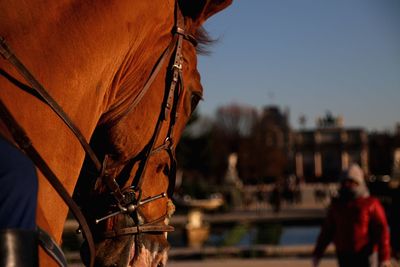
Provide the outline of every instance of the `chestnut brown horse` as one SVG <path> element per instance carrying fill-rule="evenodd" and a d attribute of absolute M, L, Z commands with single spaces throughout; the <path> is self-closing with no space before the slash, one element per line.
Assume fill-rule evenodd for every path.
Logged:
<path fill-rule="evenodd" d="M 65 112 L 86 140 L 90 140 L 94 150 L 102 163 L 102 173 L 92 172 L 93 164 L 88 163 L 82 168 L 86 153 L 74 134 L 51 108 L 28 90 L 21 90 L 27 82 L 25 77 L 7 60 L 0 59 L 0 98 L 12 115 L 29 136 L 33 145 L 71 195 L 80 176 L 80 187 L 76 194 L 81 203 L 94 237 L 96 246 L 95 266 L 163 266 L 166 262 L 168 246 L 165 233 L 172 229 L 167 224 L 173 209 L 170 198 L 173 191 L 174 159 L 174 148 L 190 115 L 202 93 L 196 58 L 196 40 L 202 36 L 201 25 L 211 16 L 229 6 L 232 0 L 158 0 L 80 1 L 74 0 L 46 1 L 0 0 L 0 34 L 17 56 Z M 44 229 L 60 244 L 68 208 L 49 182 L 39 173 L 37 224 Z M 55 262 L 40 250 L 40 266 L 56 266 Z M 0 133 L 7 138 L 9 132 L 0 121 Z"/>

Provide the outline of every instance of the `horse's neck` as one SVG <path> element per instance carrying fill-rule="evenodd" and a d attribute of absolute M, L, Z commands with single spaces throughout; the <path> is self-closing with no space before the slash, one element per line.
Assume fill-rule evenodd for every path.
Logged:
<path fill-rule="evenodd" d="M 62 107 L 88 140 L 91 136 L 101 115 L 123 94 L 119 87 L 136 91 L 140 89 L 162 49 L 166 46 L 173 21 L 173 1 L 145 1 L 139 0 L 134 3 L 124 3 L 124 1 L 98 1 L 94 2 L 80 1 L 66 1 L 63 5 L 56 1 L 48 1 L 49 5 L 38 4 L 32 7 L 24 7 L 26 3 L 19 5 L 14 1 L 0 1 L 0 35 L 4 36 L 18 56 Z M 0 96 L 26 131 L 36 147 L 71 193 L 74 187 L 84 158 L 83 151 L 75 137 L 54 113 L 44 104 L 36 98 L 17 88 L 7 80 L 0 76 Z M 60 224 L 65 218 L 66 210 L 60 199 L 54 200 L 55 192 L 40 177 L 39 206 L 39 221 L 60 239 Z M 26 83 L 9 64 L 1 60 L 0 67 L 20 81 Z M 155 35 L 163 37 L 161 44 Z M 121 75 L 115 80 L 115 74 Z M 23 20 L 18 16 L 26 16 Z M 148 5 L 152 6 L 146 11 Z M 42 3 L 46 1 L 36 1 Z"/>
<path fill-rule="evenodd" d="M 48 91 L 53 98 L 60 104 L 82 132 L 89 139 L 103 113 L 116 102 L 138 92 L 168 41 L 173 20 L 174 1 L 150 1 L 150 2 L 138 0 L 134 3 L 127 1 L 96 1 L 96 5 L 82 1 L 67 1 L 61 4 L 57 1 L 51 1 L 45 6 L 41 0 L 29 7 L 14 2 L 0 1 L 0 8 L 3 14 L 0 18 L 0 35 L 4 36 L 16 54 Z M 1 96 L 10 107 L 40 150 L 54 160 L 59 157 L 54 157 L 54 145 L 61 150 L 65 148 L 72 153 L 72 162 L 68 162 L 68 168 L 77 169 L 74 160 L 80 165 L 83 155 L 78 143 L 70 140 L 74 138 L 63 124 L 48 107 L 30 95 L 23 92 L 8 81 L 0 77 L 0 85 L 5 87 L 7 91 L 0 92 Z M 22 82 L 26 82 L 5 61 L 0 61 L 0 67 Z M 62 152 L 59 156 L 61 166 L 66 163 Z M 160 45 L 159 38 L 164 38 L 165 45 Z M 47 131 L 44 136 L 40 131 Z M 167 7 L 171 11 L 166 13 Z M 17 103 L 15 99 L 22 100 Z"/>
<path fill-rule="evenodd" d="M 112 105 L 116 98 L 125 93 L 119 86 L 134 92 L 140 90 L 144 80 L 153 66 L 163 47 L 159 45 L 160 39 L 164 36 L 170 37 L 170 28 L 166 24 L 172 24 L 173 18 L 174 1 L 97 1 L 93 4 L 82 1 L 66 1 L 62 3 L 58 1 L 38 1 L 30 7 L 18 4 L 18 0 L 12 3 L 5 1 L 0 1 L 0 10 L 4 13 L 0 18 L 0 35 L 5 36 L 20 58 L 51 93 L 54 98 L 74 117 L 74 113 L 79 112 L 80 121 L 84 121 L 85 128 L 89 128 L 85 120 L 81 119 L 82 105 L 88 110 L 95 111 L 90 114 L 91 121 L 97 122 L 98 116 Z"/>

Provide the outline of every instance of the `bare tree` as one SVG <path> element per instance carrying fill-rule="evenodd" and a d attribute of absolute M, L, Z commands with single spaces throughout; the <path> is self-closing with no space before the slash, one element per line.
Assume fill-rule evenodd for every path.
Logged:
<path fill-rule="evenodd" d="M 215 121 L 214 132 L 213 130 L 212 154 L 214 165 L 214 169 L 217 176 L 222 177 L 222 176 L 226 170 L 227 164 L 227 158 L 230 153 L 240 151 L 246 139 L 250 137 L 255 124 L 258 119 L 257 110 L 254 108 L 234 103 L 229 105 L 221 107 L 217 110 Z"/>
<path fill-rule="evenodd" d="M 216 119 L 216 127 L 226 134 L 226 136 L 237 138 L 249 136 L 255 123 L 257 120 L 258 116 L 257 112 L 255 108 L 234 103 L 229 105 L 221 107 L 217 110 Z"/>

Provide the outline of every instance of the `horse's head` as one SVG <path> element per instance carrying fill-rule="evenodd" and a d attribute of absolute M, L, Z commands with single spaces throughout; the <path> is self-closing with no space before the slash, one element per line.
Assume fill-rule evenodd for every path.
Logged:
<path fill-rule="evenodd" d="M 202 88 L 197 67 L 196 43 L 203 37 L 201 26 L 207 18 L 228 6 L 233 0 L 199 0 L 195 1 L 181 0 L 170 10 L 171 24 L 168 29 L 163 29 L 164 33 L 150 50 L 143 53 L 153 53 L 158 50 L 162 51 L 157 60 L 150 64 L 148 79 L 140 84 L 144 88 L 133 94 L 129 92 L 129 78 L 125 77 L 126 66 L 131 66 L 131 58 L 124 63 L 124 70 L 117 74 L 113 84 L 117 87 L 115 101 L 104 115 L 100 124 L 92 138 L 91 142 L 103 159 L 103 174 L 90 186 L 94 188 L 89 196 L 84 198 L 83 208 L 91 224 L 96 244 L 96 266 L 165 266 L 169 244 L 165 235 L 174 228 L 168 225 L 168 221 L 174 210 L 171 198 L 174 190 L 175 172 L 175 148 L 187 121 L 202 95 Z"/>

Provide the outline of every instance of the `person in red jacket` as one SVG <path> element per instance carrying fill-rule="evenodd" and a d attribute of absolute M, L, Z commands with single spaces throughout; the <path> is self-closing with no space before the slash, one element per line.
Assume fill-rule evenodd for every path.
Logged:
<path fill-rule="evenodd" d="M 338 262 L 340 267 L 371 267 L 371 256 L 376 250 L 378 254 L 379 267 L 387 267 L 391 266 L 390 259 L 390 243 L 389 230 L 384 210 L 378 199 L 370 196 L 364 178 L 363 170 L 356 164 L 352 164 L 349 169 L 345 172 L 341 178 L 341 184 L 338 197 L 333 199 L 328 211 L 327 217 L 321 229 L 313 254 L 313 266 L 317 267 L 322 256 L 329 243 L 333 242 L 335 246 Z"/>

